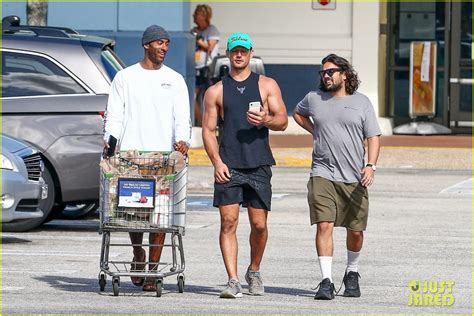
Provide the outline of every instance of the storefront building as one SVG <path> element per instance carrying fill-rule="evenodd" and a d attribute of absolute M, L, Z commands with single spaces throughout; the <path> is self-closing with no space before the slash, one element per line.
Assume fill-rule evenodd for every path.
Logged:
<path fill-rule="evenodd" d="M 371 99 L 385 134 L 392 133 L 392 128 L 413 121 L 435 122 L 449 128 L 456 133 L 470 133 L 472 129 L 472 7 L 471 1 L 419 2 L 352 2 L 336 0 L 314 0 L 302 2 L 207 2 L 213 9 L 212 22 L 221 32 L 220 53 L 225 55 L 225 41 L 230 34 L 237 31 L 249 33 L 254 41 L 255 55 L 263 59 L 267 75 L 276 79 L 281 88 L 289 114 L 308 91 L 318 88 L 319 82 L 318 72 L 323 57 L 330 53 L 335 53 L 350 60 L 359 74 L 362 83 L 359 90 Z M 193 27 L 192 14 L 198 2 L 100 2 L 49 2 L 48 24 L 75 28 L 81 32 L 114 38 L 117 43 L 117 51 L 128 66 L 143 58 L 140 42 L 141 34 L 148 25 L 159 23 L 171 32 L 172 44 L 167 59 L 167 64 L 179 71 L 186 79 L 190 92 L 194 90 L 194 38 L 189 31 Z M 412 117 L 410 110 L 410 44 L 414 41 L 435 43 L 436 49 L 436 80 L 433 111 L 432 115 Z M 2 2 L 2 16 L 16 14 L 26 21 L 26 2 Z"/>
<path fill-rule="evenodd" d="M 453 132 L 462 133 L 470 133 L 472 129 L 472 86 L 473 82 L 472 65 L 472 2 L 446 1 L 448 2 L 414 3 L 401 3 L 391 2 L 386 5 L 386 20 L 381 26 L 381 32 L 386 39 L 386 53 L 381 50 L 381 58 L 386 58 L 386 64 L 385 68 L 387 72 L 385 86 L 385 116 L 392 117 L 395 126 L 411 121 L 409 114 L 409 94 L 410 45 L 411 41 L 431 41 L 436 43 L 437 67 L 436 79 L 435 114 L 434 118 L 421 117 L 417 120 L 432 121 L 451 128 Z"/>

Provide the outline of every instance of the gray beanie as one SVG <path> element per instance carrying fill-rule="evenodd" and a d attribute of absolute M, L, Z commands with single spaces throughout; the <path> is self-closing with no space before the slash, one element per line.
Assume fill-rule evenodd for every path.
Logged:
<path fill-rule="evenodd" d="M 142 45 L 149 43 L 156 40 L 165 39 L 170 40 L 170 38 L 169 34 L 163 27 L 155 25 L 150 25 L 144 32 L 142 36 Z"/>

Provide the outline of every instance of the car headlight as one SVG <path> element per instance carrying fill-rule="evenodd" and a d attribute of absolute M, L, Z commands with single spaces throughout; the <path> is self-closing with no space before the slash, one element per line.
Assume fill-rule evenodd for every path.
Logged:
<path fill-rule="evenodd" d="M 14 197 L 8 194 L 3 194 L 1 197 L 1 204 L 2 208 L 7 209 L 11 208 L 14 205 L 15 201 Z"/>
<path fill-rule="evenodd" d="M 15 169 L 13 164 L 11 160 L 2 154 L 1 155 L 1 159 L 2 157 L 1 164 L 1 169 L 13 170 Z"/>

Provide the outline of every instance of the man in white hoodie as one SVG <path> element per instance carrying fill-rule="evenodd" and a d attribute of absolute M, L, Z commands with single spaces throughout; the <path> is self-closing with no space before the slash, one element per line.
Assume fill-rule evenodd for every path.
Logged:
<path fill-rule="evenodd" d="M 182 75 L 163 64 L 170 45 L 170 36 L 164 28 L 153 24 L 145 30 L 142 37 L 142 45 L 144 49 L 144 56 L 143 60 L 117 73 L 111 85 L 107 107 L 104 128 L 104 157 L 108 147 L 108 142 L 111 135 L 118 140 L 117 150 L 162 151 L 179 151 L 185 155 L 188 150 L 191 130 L 189 96 L 187 87 Z M 132 246 L 134 255 L 132 269 L 139 271 L 145 269 L 146 251 L 140 246 Z M 143 291 L 156 291 L 156 280 L 152 278 L 131 277 L 134 285 L 143 286 Z M 151 246 L 149 256 L 149 270 L 156 269 L 161 256 L 162 246 Z M 149 240 L 150 245 L 163 245 L 165 234 L 150 233 Z M 142 245 L 143 233 L 130 233 L 131 242 L 135 245 Z"/>

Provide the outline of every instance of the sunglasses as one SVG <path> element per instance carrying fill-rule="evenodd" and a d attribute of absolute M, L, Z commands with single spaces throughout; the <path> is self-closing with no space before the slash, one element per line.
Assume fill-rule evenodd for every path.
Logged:
<path fill-rule="evenodd" d="M 337 72 L 342 72 L 342 69 L 340 68 L 330 68 L 328 69 L 319 71 L 320 76 L 323 77 L 327 74 L 330 78 L 331 77 Z"/>

